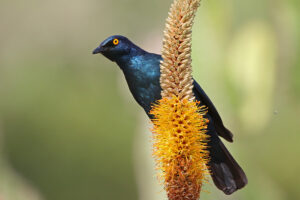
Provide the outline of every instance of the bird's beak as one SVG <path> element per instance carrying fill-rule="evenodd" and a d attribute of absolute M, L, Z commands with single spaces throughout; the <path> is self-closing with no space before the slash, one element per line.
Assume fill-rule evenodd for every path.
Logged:
<path fill-rule="evenodd" d="M 93 54 L 98 54 L 103 52 L 103 48 L 100 46 L 96 48 L 93 52 Z"/>

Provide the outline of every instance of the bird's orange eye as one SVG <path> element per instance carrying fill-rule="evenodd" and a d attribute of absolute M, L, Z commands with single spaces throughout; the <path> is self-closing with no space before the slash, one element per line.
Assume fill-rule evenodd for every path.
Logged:
<path fill-rule="evenodd" d="M 113 42 L 114 45 L 118 45 L 119 44 L 119 40 L 118 39 L 114 39 Z"/>

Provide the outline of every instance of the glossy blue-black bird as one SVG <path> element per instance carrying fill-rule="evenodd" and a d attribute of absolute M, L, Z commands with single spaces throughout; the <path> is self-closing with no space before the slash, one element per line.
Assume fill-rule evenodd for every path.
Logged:
<path fill-rule="evenodd" d="M 151 109 L 151 105 L 161 98 L 160 75 L 160 62 L 163 58 L 159 55 L 147 52 L 131 42 L 130 40 L 123 36 L 117 35 L 106 38 L 93 52 L 94 55 L 100 53 L 112 61 L 117 63 L 124 74 L 130 90 L 133 96 L 138 103 L 145 111 L 150 118 L 153 118 L 149 113 Z M 244 172 L 223 144 L 219 137 L 220 136 L 230 142 L 233 142 L 233 135 L 223 124 L 221 117 L 213 104 L 209 98 L 197 82 L 195 80 L 193 91 L 196 98 L 203 105 L 207 106 L 208 112 L 205 117 L 209 119 L 208 132 L 206 133 L 210 136 L 210 140 L 208 144 L 210 155 L 209 169 L 211 170 L 211 175 L 215 185 L 227 195 L 231 194 L 237 190 L 243 188 L 247 183 L 247 178 Z"/>

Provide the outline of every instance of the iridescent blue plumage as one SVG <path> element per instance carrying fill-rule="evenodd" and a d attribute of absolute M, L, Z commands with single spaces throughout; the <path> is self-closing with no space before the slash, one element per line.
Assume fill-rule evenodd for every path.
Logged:
<path fill-rule="evenodd" d="M 94 54 L 100 53 L 112 61 L 117 63 L 124 74 L 130 90 L 133 96 L 138 103 L 145 111 L 150 118 L 153 118 L 149 113 L 152 104 L 161 98 L 160 75 L 160 66 L 161 56 L 156 54 L 149 53 L 134 44 L 125 37 L 118 35 L 109 37 L 105 40 L 94 50 Z M 193 91 L 197 100 L 201 102 L 201 105 L 206 105 L 208 108 L 208 112 L 205 117 L 209 119 L 208 132 L 210 136 L 209 147 L 210 155 L 211 159 L 209 163 L 209 167 L 212 173 L 213 180 L 216 186 L 226 194 L 230 194 L 243 187 L 247 184 L 247 179 L 245 174 L 226 148 L 218 136 L 222 137 L 228 141 L 232 142 L 232 133 L 224 126 L 221 118 L 215 107 L 204 91 L 195 80 Z"/>
<path fill-rule="evenodd" d="M 135 99 L 139 104 L 139 105 L 143 107 L 146 112 L 149 113 L 151 104 L 161 98 L 160 92 L 161 88 L 159 82 L 160 75 L 160 71 L 159 67 L 153 67 L 155 66 L 159 66 L 160 57 L 157 55 L 144 52 L 140 55 L 137 55 L 131 58 L 129 62 L 125 65 L 117 61 L 118 65 L 122 66 L 124 74 L 130 90 L 133 95 Z"/>

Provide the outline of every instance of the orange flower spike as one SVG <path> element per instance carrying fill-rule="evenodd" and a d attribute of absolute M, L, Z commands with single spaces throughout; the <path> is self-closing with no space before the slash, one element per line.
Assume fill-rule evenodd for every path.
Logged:
<path fill-rule="evenodd" d="M 162 173 L 160 177 L 164 182 L 167 193 L 170 200 L 188 199 L 195 200 L 199 198 L 202 183 L 205 179 L 207 174 L 206 165 L 209 159 L 206 143 L 209 137 L 205 134 L 206 123 L 206 119 L 203 118 L 204 111 L 198 112 L 197 102 L 185 100 L 180 101 L 178 97 L 174 96 L 171 99 L 164 98 L 157 103 L 150 112 L 155 116 L 153 132 L 153 138 L 154 142 L 153 147 L 153 154 L 156 160 L 156 164 L 158 168 Z M 184 120 L 188 117 L 188 120 Z"/>
<path fill-rule="evenodd" d="M 157 104 L 153 106 L 151 113 L 154 117 L 153 122 L 154 126 L 153 131 L 153 154 L 155 158 L 157 169 L 161 171 L 159 178 L 163 181 L 169 200 L 199 200 L 202 183 L 206 181 L 206 174 L 209 173 L 205 167 L 209 160 L 209 153 L 207 150 L 208 135 L 205 134 L 208 121 L 202 117 L 207 112 L 205 107 L 198 107 L 200 102 L 195 102 L 192 89 L 193 85 L 191 61 L 191 35 L 193 22 L 200 0 L 174 0 L 169 13 L 164 34 L 162 55 L 160 84 L 162 88 L 162 98 Z"/>

